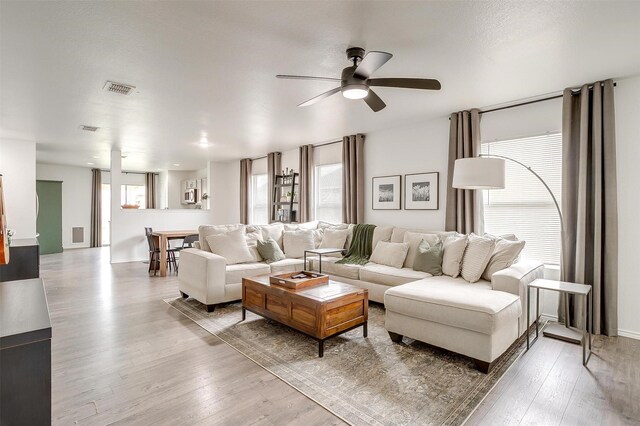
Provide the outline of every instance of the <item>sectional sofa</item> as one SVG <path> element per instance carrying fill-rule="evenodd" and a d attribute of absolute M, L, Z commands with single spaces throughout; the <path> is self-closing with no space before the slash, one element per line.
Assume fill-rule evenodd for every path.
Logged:
<path fill-rule="evenodd" d="M 539 262 L 521 259 L 507 268 L 493 274 L 490 281 L 485 280 L 469 283 L 460 277 L 432 276 L 428 273 L 414 270 L 408 265 L 398 268 L 370 262 L 363 266 L 336 263 L 339 258 L 322 258 L 322 272 L 330 275 L 331 279 L 349 283 L 367 289 L 371 301 L 385 303 L 385 326 L 392 340 L 400 343 L 404 336 L 474 358 L 480 371 L 489 371 L 493 362 L 509 348 L 517 338 L 525 332 L 533 319 L 525 320 L 527 297 L 527 284 L 543 276 L 543 265 Z M 261 226 L 243 225 L 199 226 L 200 242 L 196 248 L 184 250 L 180 255 L 179 288 L 184 298 L 190 296 L 206 305 L 209 312 L 218 304 L 241 299 L 241 278 L 264 274 L 294 271 L 303 269 L 303 259 L 289 258 L 268 264 L 262 261 L 256 252 L 255 262 L 227 265 L 224 258 L 208 251 L 206 236 L 245 228 L 248 241 L 258 238 L 272 238 L 282 245 L 283 233 L 297 228 L 312 229 L 320 242 L 323 229 L 330 225 L 314 222 L 294 226 L 279 224 Z M 443 239 L 451 233 L 387 226 L 377 226 L 374 232 L 372 246 L 376 246 L 380 241 L 403 242 L 407 231 L 436 235 Z M 312 269 L 318 269 L 318 259 L 310 260 Z M 349 227 L 349 225 L 334 225 L 338 227 Z"/>

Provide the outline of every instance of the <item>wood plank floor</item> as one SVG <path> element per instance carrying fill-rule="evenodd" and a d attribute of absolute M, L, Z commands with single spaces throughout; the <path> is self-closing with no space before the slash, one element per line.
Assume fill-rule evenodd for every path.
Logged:
<path fill-rule="evenodd" d="M 193 323 L 161 300 L 166 297 L 178 296 L 176 274 L 164 278 L 147 276 L 145 264 L 137 263 L 110 265 L 108 248 L 71 250 L 61 254 L 41 256 L 41 273 L 45 281 L 53 326 L 52 359 L 53 424 L 238 424 L 282 425 L 287 424 L 342 424 L 339 419 Z M 542 337 L 511 369 L 477 409 L 467 423 L 473 425 L 532 424 L 640 424 L 640 341 L 623 338 L 598 338 L 588 369 L 581 367 L 580 347 Z"/>

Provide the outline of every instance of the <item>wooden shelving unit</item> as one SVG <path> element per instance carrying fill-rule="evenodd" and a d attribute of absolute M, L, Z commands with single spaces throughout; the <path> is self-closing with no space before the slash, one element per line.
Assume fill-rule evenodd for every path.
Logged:
<path fill-rule="evenodd" d="M 272 197 L 270 213 L 270 222 L 297 223 L 298 217 L 298 195 L 299 181 L 298 183 L 299 173 L 292 173 L 288 175 L 276 175 L 272 191 Z M 281 201 L 282 196 L 288 193 L 291 193 L 291 197 L 286 201 Z"/>

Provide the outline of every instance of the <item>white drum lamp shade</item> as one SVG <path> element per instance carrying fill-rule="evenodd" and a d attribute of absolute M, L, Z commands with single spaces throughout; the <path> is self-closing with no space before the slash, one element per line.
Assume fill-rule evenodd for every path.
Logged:
<path fill-rule="evenodd" d="M 458 189 L 478 190 L 483 189 L 505 189 L 505 161 L 499 158 L 473 157 L 471 158 L 465 158 L 456 160 L 454 164 L 454 170 L 452 186 Z"/>

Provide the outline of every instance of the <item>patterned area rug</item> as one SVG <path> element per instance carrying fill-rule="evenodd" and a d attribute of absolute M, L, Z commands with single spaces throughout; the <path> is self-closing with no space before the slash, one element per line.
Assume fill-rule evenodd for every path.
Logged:
<path fill-rule="evenodd" d="M 362 338 L 362 327 L 326 341 L 324 357 L 318 359 L 316 341 L 298 332 L 249 312 L 246 321 L 241 322 L 241 305 L 235 303 L 216 308 L 215 312 L 207 313 L 203 305 L 193 299 L 165 299 L 169 304 L 212 334 L 347 422 L 354 425 L 400 425 L 407 424 L 452 425 L 462 424 L 473 410 L 526 348 L 525 338 L 519 339 L 498 362 L 489 374 L 484 374 L 475 369 L 473 361 L 465 357 L 419 342 L 405 338 L 403 344 L 396 344 L 391 341 L 384 327 L 384 307 L 370 303 L 369 313 L 368 338 Z"/>

